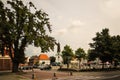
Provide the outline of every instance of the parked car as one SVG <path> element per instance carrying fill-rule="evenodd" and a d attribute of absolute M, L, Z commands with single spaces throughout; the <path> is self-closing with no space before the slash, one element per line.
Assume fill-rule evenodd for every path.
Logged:
<path fill-rule="evenodd" d="M 18 68 L 21 70 L 29 70 L 33 68 L 32 66 L 22 66 Z"/>
<path fill-rule="evenodd" d="M 50 64 L 53 66 L 58 66 L 62 65 L 58 62 L 54 62 Z"/>
<path fill-rule="evenodd" d="M 49 65 L 40 65 L 37 67 L 41 70 L 50 70 L 52 67 Z"/>
<path fill-rule="evenodd" d="M 37 65 L 33 65 L 33 68 L 38 68 L 38 66 Z"/>

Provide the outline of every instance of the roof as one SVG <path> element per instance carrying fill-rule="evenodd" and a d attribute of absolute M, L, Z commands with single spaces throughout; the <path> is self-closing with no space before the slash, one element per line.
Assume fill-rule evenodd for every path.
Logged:
<path fill-rule="evenodd" d="M 49 57 L 45 54 L 40 54 L 38 58 L 40 59 L 38 60 L 49 60 Z"/>

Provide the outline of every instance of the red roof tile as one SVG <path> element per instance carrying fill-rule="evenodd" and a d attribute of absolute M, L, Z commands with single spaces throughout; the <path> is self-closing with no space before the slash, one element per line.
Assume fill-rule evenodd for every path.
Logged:
<path fill-rule="evenodd" d="M 39 60 L 49 60 L 49 57 L 45 54 L 40 54 L 39 56 Z"/>

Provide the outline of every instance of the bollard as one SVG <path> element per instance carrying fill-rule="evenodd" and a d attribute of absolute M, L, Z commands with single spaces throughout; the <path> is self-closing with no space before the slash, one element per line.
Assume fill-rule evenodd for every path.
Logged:
<path fill-rule="evenodd" d="M 34 79 L 34 72 L 32 75 L 32 79 Z"/>
<path fill-rule="evenodd" d="M 56 73 L 55 72 L 53 76 L 56 77 Z"/>
<path fill-rule="evenodd" d="M 56 73 L 54 73 L 53 76 L 52 80 L 55 80 L 59 78 L 56 77 Z"/>
<path fill-rule="evenodd" d="M 71 70 L 70 75 L 71 77 L 73 74 Z"/>

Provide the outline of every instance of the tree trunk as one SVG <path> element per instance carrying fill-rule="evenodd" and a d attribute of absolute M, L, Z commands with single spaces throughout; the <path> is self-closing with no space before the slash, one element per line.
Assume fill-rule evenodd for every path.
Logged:
<path fill-rule="evenodd" d="M 19 63 L 13 62 L 12 71 L 14 73 L 18 72 L 18 69 Z"/>
<path fill-rule="evenodd" d="M 114 61 L 114 68 L 117 68 L 118 62 L 116 61 Z"/>
<path fill-rule="evenodd" d="M 79 61 L 79 70 L 81 67 L 80 63 L 81 61 L 80 59 Z"/>
<path fill-rule="evenodd" d="M 104 69 L 104 61 L 102 64 L 102 69 Z"/>
<path fill-rule="evenodd" d="M 67 63 L 67 70 L 69 67 L 69 63 Z"/>

